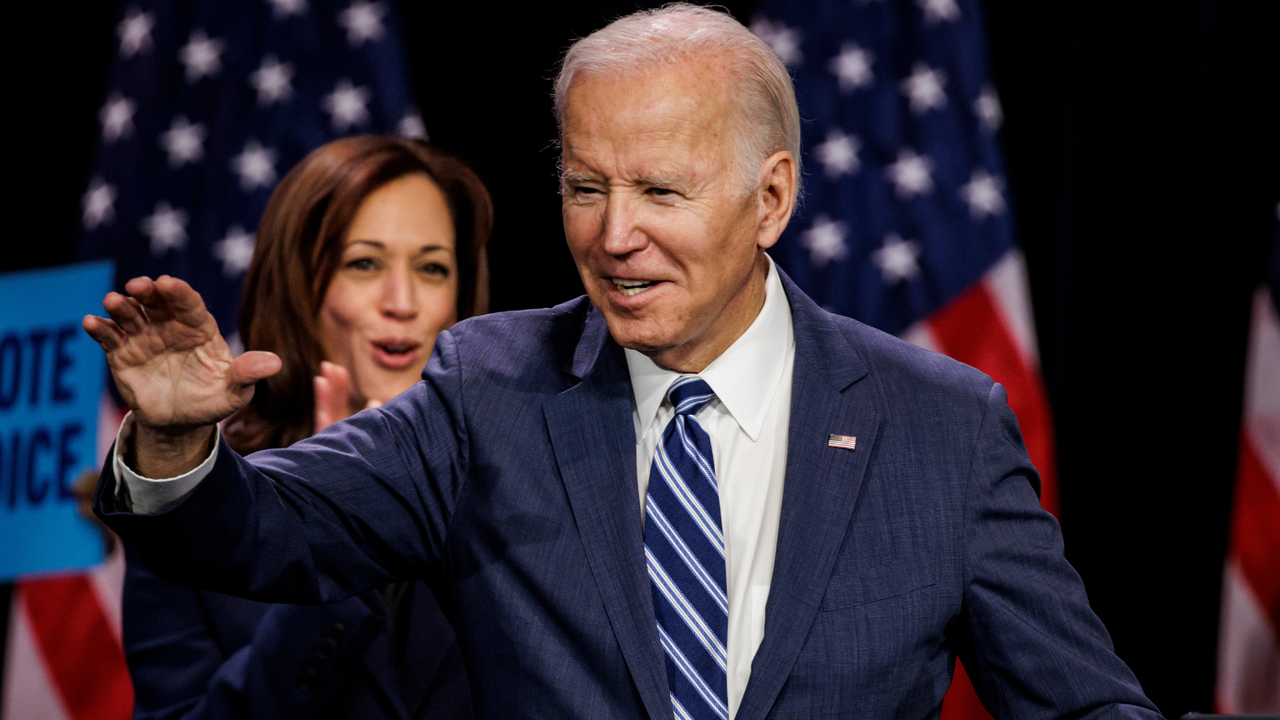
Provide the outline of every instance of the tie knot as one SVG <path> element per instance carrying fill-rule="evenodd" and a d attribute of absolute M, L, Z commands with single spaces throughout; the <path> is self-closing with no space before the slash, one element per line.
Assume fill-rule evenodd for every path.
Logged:
<path fill-rule="evenodd" d="M 715 397 L 714 393 L 706 382 L 697 376 L 687 376 L 679 379 L 672 384 L 667 393 L 667 398 L 675 410 L 676 415 L 691 415 L 697 412 Z"/>

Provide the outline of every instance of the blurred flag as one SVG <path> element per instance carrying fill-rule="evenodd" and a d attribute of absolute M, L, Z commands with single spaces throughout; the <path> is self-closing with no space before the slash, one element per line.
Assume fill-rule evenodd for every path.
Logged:
<path fill-rule="evenodd" d="M 118 543 L 109 538 L 107 558 L 100 565 L 85 571 L 52 573 L 18 578 L 13 587 L 3 668 L 3 695 L 0 699 L 0 720 L 128 720 L 133 709 L 133 690 L 121 644 L 121 604 L 124 576 L 124 554 Z M 100 401 L 97 434 L 97 455 L 103 458 L 113 442 L 123 413 L 106 392 Z M 96 472 L 76 483 L 77 496 L 82 491 L 81 481 L 96 480 Z"/>
<path fill-rule="evenodd" d="M 115 32 L 118 41 L 107 95 L 99 112 L 100 142 L 90 182 L 82 199 L 82 230 L 78 259 L 115 259 L 117 288 L 133 276 L 169 274 L 188 280 L 203 296 L 225 335 L 234 341 L 241 281 L 252 256 L 256 224 L 278 179 L 309 151 L 334 138 L 372 132 L 425 137 L 425 129 L 414 105 L 392 0 L 140 0 L 127 3 Z M 119 640 L 120 571 L 112 562 L 90 574 L 17 582 L 12 605 L 0 720 L 128 718 L 134 705 Z"/>
<path fill-rule="evenodd" d="M 168 2 L 152 0 L 128 4 L 116 29 L 119 43 L 107 96 L 100 110 L 100 144 L 90 183 L 83 197 L 80 259 L 113 258 L 117 264 L 117 284 L 137 275 L 170 274 L 185 279 L 201 292 L 226 337 L 235 334 L 241 279 L 251 259 L 257 222 L 277 181 L 309 151 L 337 137 L 368 133 L 426 134 L 413 103 L 394 7 L 390 0 L 215 0 Z"/>
<path fill-rule="evenodd" d="M 1228 555 L 1225 566 L 1219 640 L 1216 703 L 1221 713 L 1280 713 L 1280 237 L 1278 233 L 1268 285 L 1259 286 L 1254 297 L 1245 382 L 1245 398 Z"/>
<path fill-rule="evenodd" d="M 1039 367 L 1024 261 L 1015 243 L 1002 155 L 996 136 L 1003 116 L 987 67 L 985 34 L 978 0 L 764 0 L 750 27 L 776 51 L 793 73 L 804 130 L 805 199 L 773 255 L 796 282 L 822 306 L 949 355 L 987 373 L 1006 387 L 1033 461 L 1042 475 L 1042 505 L 1057 514 L 1056 468 L 1051 414 Z M 955 680 L 943 706 L 943 720 L 987 717 L 959 663 Z"/>

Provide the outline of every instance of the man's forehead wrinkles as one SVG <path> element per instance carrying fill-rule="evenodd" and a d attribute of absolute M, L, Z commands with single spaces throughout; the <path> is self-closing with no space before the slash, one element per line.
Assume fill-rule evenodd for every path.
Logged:
<path fill-rule="evenodd" d="M 616 153 L 611 150 L 587 151 L 567 147 L 563 159 L 562 177 L 566 179 L 604 179 L 624 181 L 635 183 L 664 184 L 691 181 L 693 177 L 700 174 L 701 168 L 705 163 L 684 155 L 674 160 L 668 153 L 656 151 L 664 149 L 660 146 L 653 146 L 654 153 L 640 152 Z"/>
<path fill-rule="evenodd" d="M 675 188 L 698 185 L 701 174 L 692 168 L 658 167 L 651 163 L 644 163 L 634 166 L 624 163 L 617 167 L 599 168 L 590 163 L 577 163 L 567 160 L 561 175 L 564 182 L 604 182 L 628 185 L 655 186 Z"/>

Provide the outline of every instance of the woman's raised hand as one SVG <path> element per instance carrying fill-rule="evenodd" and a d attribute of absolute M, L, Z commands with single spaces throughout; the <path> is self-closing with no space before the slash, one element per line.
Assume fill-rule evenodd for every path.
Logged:
<path fill-rule="evenodd" d="M 161 441 L 171 442 L 196 433 L 203 444 L 210 435 L 207 428 L 233 413 L 252 399 L 255 382 L 280 370 L 281 360 L 269 352 L 248 352 L 234 358 L 200 295 L 182 280 L 163 275 L 155 280 L 145 277 L 134 278 L 125 285 L 128 296 L 113 292 L 104 297 L 103 305 L 111 319 L 86 315 L 82 327 L 104 349 L 114 380 L 126 404 L 132 409 L 139 428 L 139 453 L 145 445 L 143 433 L 155 433 Z"/>
<path fill-rule="evenodd" d="M 328 361 L 321 361 L 320 374 L 313 378 L 315 404 L 314 431 L 318 433 L 333 424 L 351 415 L 350 395 L 352 383 L 350 373 L 345 367 Z M 378 400 L 369 400 L 365 407 L 370 408 L 381 406 Z"/>

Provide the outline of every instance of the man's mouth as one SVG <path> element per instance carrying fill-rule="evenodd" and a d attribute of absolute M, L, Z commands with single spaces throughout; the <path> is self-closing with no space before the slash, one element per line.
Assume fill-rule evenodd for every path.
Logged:
<path fill-rule="evenodd" d="M 611 278 L 611 280 L 624 296 L 633 296 L 645 291 L 659 282 L 654 280 L 638 280 L 619 278 Z"/>

